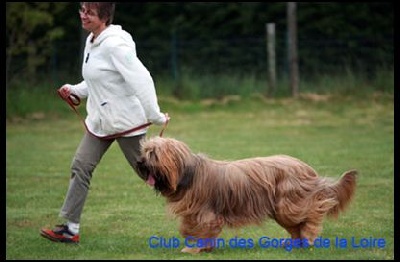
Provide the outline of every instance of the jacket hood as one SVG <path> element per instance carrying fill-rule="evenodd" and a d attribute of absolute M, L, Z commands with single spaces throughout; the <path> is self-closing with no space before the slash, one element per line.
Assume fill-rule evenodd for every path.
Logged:
<path fill-rule="evenodd" d="M 94 40 L 93 45 L 94 46 L 100 45 L 103 41 L 110 37 L 114 37 L 116 36 L 120 38 L 124 42 L 134 47 L 135 45 L 131 35 L 129 33 L 122 29 L 123 28 L 119 25 L 114 25 L 112 24 L 102 31 L 98 37 Z M 92 39 L 93 33 L 91 33 L 88 37 L 88 39 Z"/>

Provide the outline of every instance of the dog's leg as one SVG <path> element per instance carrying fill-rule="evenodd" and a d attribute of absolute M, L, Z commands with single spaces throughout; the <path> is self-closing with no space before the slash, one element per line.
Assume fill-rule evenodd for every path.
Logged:
<path fill-rule="evenodd" d="M 283 198 L 277 203 L 276 208 L 275 221 L 288 232 L 293 240 L 299 239 L 303 244 L 303 240 L 301 234 L 301 230 L 303 223 L 302 221 L 306 218 L 303 214 L 304 210 L 302 209 L 303 203 L 298 204 L 288 198 Z"/>
<path fill-rule="evenodd" d="M 290 234 L 292 239 L 300 239 L 301 236 L 300 231 L 300 226 L 294 226 L 292 227 L 285 227 L 286 231 Z"/>
<path fill-rule="evenodd" d="M 180 231 L 181 235 L 188 239 L 190 238 L 190 245 L 182 249 L 181 252 L 189 253 L 210 252 L 213 250 L 215 241 L 222 230 L 223 224 L 223 219 L 211 212 L 207 212 L 206 214 L 198 215 L 187 216 L 182 218 L 180 227 Z M 206 243 L 206 245 L 203 244 Z"/>
<path fill-rule="evenodd" d="M 310 236 L 306 237 L 304 234 L 302 237 L 301 230 L 303 227 L 303 223 L 299 224 L 301 225 L 292 226 L 288 227 L 289 226 L 284 226 L 282 225 L 290 235 L 292 240 L 295 241 L 300 241 L 300 245 L 303 247 L 307 247 L 311 244 L 308 244 L 310 240 L 308 239 L 312 239 L 313 242 L 315 238 L 315 237 Z M 307 242 L 307 243 L 305 242 L 306 240 Z M 285 246 L 285 244 L 282 245 Z M 307 238 L 304 238 L 305 237 Z"/>
<path fill-rule="evenodd" d="M 200 248 L 184 247 L 181 251 L 181 252 L 186 253 L 196 254 L 201 252 Z"/>
<path fill-rule="evenodd" d="M 311 246 L 313 246 L 315 240 L 322 229 L 322 219 L 317 219 L 317 220 L 305 222 L 301 227 L 301 236 L 302 240 L 306 239 L 308 244 Z"/>
<path fill-rule="evenodd" d="M 322 219 L 319 220 L 314 218 L 315 220 L 313 221 L 309 221 L 298 224 L 300 225 L 292 226 L 286 226 L 281 224 L 281 225 L 290 235 L 292 240 L 300 240 L 302 245 L 304 245 L 304 247 L 311 246 L 313 245 L 314 241 L 322 229 Z M 307 244 L 304 242 L 307 241 Z"/>
<path fill-rule="evenodd" d="M 314 245 L 314 241 L 318 236 L 322 230 L 323 220 L 325 216 L 333 207 L 337 205 L 337 200 L 329 194 L 327 194 L 325 190 L 319 190 L 310 198 L 312 201 L 307 213 L 307 216 L 304 221 L 301 225 L 300 231 L 301 237 L 304 241 L 305 238 L 310 246 Z"/>

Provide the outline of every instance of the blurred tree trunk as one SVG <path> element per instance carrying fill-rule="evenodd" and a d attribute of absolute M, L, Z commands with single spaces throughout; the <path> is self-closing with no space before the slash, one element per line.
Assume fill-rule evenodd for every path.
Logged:
<path fill-rule="evenodd" d="M 296 11 L 297 7 L 296 2 L 288 2 L 287 7 L 288 34 L 289 48 L 289 59 L 290 81 L 290 88 L 291 92 L 294 97 L 298 96 L 299 92 L 299 72 L 298 63 L 297 40 L 297 21 Z"/>

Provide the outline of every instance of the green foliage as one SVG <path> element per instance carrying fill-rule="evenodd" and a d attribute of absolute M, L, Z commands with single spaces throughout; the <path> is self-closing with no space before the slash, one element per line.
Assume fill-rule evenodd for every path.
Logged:
<path fill-rule="evenodd" d="M 61 12 L 65 3 L 55 3 L 37 2 L 33 3 L 25 2 L 6 2 L 6 37 L 7 41 L 6 52 L 6 84 L 8 84 L 9 77 L 15 73 L 10 70 L 16 66 L 13 64 L 18 57 L 24 57 L 23 62 L 20 61 L 22 69 L 16 73 L 22 73 L 26 71 L 24 75 L 30 80 L 35 80 L 34 77 L 39 67 L 45 64 L 50 56 L 52 51 L 49 47 L 54 40 L 62 37 L 64 33 L 64 29 L 60 26 L 54 26 L 54 16 Z"/>
<path fill-rule="evenodd" d="M 164 98 L 169 97 L 176 97 L 183 101 L 219 101 L 223 103 L 240 99 L 253 97 L 266 96 L 268 87 L 266 79 L 260 79 L 253 75 L 217 74 L 219 75 L 206 74 L 202 75 L 188 70 L 181 75 L 178 82 L 167 76 L 156 76 L 155 79 L 157 94 Z M 336 75 L 320 75 L 311 79 L 305 79 L 300 82 L 300 94 L 304 94 L 329 95 L 334 94 L 345 95 L 366 96 L 377 92 L 392 95 L 394 92 L 394 73 L 393 69 L 387 69 L 383 68 L 378 70 L 374 76 L 369 76 L 347 70 L 346 74 Z M 56 89 L 62 84 L 57 84 L 53 81 L 45 80 L 39 85 L 33 85 L 29 82 L 19 81 L 19 85 L 11 89 L 6 92 L 6 115 L 7 119 L 18 118 L 28 118 L 42 116 L 52 116 L 63 115 L 67 112 L 70 112 L 70 108 L 57 96 Z M 275 92 L 272 96 L 277 98 L 290 96 L 289 83 L 287 79 L 283 79 L 277 82 L 277 86 Z M 64 82 L 69 82 L 72 78 L 66 78 Z M 84 105 L 80 107 L 84 112 Z"/>
<path fill-rule="evenodd" d="M 333 75 L 323 74 L 311 79 L 305 79 L 301 81 L 300 88 L 300 92 L 309 93 L 307 92 L 322 94 L 345 94 L 361 96 L 373 92 L 381 92 L 393 94 L 394 90 L 394 72 L 392 69 L 378 68 L 372 76 L 364 72 L 354 72 L 349 67 L 343 70 L 345 74 Z"/>
<path fill-rule="evenodd" d="M 276 57 L 278 77 L 286 78 L 288 71 L 286 2 L 164 2 L 117 2 L 115 22 L 132 34 L 137 45 L 138 55 L 153 75 L 169 75 L 184 74 L 189 69 L 200 74 L 246 74 L 260 78 L 267 73 L 265 23 L 276 23 Z M 392 2 L 361 3 L 349 3 L 329 2 L 325 3 L 301 2 L 297 6 L 299 62 L 301 77 L 310 78 L 318 75 L 343 73 L 343 67 L 349 66 L 352 71 L 364 71 L 368 74 L 374 74 L 378 67 L 392 65 L 394 61 L 394 6 Z M 84 36 L 77 11 L 80 3 L 74 2 L 41 3 L 37 2 L 6 2 L 6 82 L 8 87 L 17 84 L 13 80 L 22 78 L 34 81 L 43 74 L 59 74 L 63 72 L 80 76 L 80 53 Z"/>
<path fill-rule="evenodd" d="M 150 66 L 151 71 L 165 73 L 168 68 L 160 62 L 170 58 L 172 37 L 178 44 L 178 62 L 184 71 L 186 67 L 199 72 L 217 72 L 221 73 L 253 71 L 259 74 L 266 72 L 265 31 L 265 24 L 271 22 L 276 23 L 276 50 L 277 66 L 279 73 L 287 72 L 287 28 L 286 3 L 263 3 L 259 2 L 245 3 L 149 3 L 138 4 L 124 3 L 117 11 L 116 22 L 124 25 L 133 35 L 138 44 L 139 55 L 143 55 L 145 64 Z M 393 64 L 393 21 L 393 3 L 388 2 L 376 3 L 298 3 L 297 7 L 300 69 L 304 75 L 335 72 L 337 67 L 351 65 L 352 69 L 373 70 L 378 63 Z M 143 24 L 149 25 L 143 28 Z"/>
<path fill-rule="evenodd" d="M 48 84 L 48 83 L 40 85 L 30 85 L 30 83 L 24 83 L 20 82 L 20 87 L 11 89 L 6 92 L 6 119 L 16 119 L 27 118 L 42 119 L 46 117 L 57 117 L 71 112 L 67 105 L 59 97 L 57 93 L 57 87 Z"/>
<path fill-rule="evenodd" d="M 310 164 L 323 176 L 338 178 L 345 170 L 355 168 L 360 172 L 355 199 L 350 205 L 347 211 L 336 220 L 325 220 L 321 237 L 330 240 L 329 247 L 286 250 L 282 248 L 231 248 L 226 246 L 211 253 L 192 255 L 180 253 L 181 248 L 150 248 L 148 242 L 151 236 L 182 239 L 178 233 L 178 221 L 166 215 L 165 201 L 135 175 L 116 143 L 111 146 L 94 173 L 81 223 L 81 243 L 77 246 L 54 243 L 40 237 L 39 230 L 45 226 L 50 227 L 59 222 L 58 213 L 68 187 L 70 162 L 83 133 L 82 124 L 71 114 L 71 118 L 54 118 L 34 119 L 6 123 L 6 259 L 49 260 L 55 259 L 70 260 L 122 259 L 131 260 L 142 259 L 157 260 L 178 259 L 199 260 L 327 260 L 394 260 L 394 105 L 393 94 L 374 93 L 364 97 L 339 95 L 301 96 L 297 99 L 291 98 L 268 99 L 258 96 L 223 102 L 218 100 L 193 102 L 176 100 L 165 97 L 160 97 L 161 107 L 170 113 L 172 119 L 163 136 L 178 138 L 188 144 L 195 153 L 202 152 L 215 159 L 228 160 L 275 154 L 288 154 L 302 159 Z M 237 230 L 225 229 L 220 237 L 227 240 L 236 237 L 256 240 L 263 236 L 274 238 L 287 238 L 288 234 L 271 219 L 258 227 L 250 226 Z M 350 241 L 353 236 L 358 243 L 362 238 L 383 238 L 386 242 L 384 248 L 374 247 L 360 248 L 352 247 Z M 336 238 L 348 240 L 348 245 L 342 249 L 333 244 Z M 161 127 L 151 126 L 148 136 L 158 135 Z"/>

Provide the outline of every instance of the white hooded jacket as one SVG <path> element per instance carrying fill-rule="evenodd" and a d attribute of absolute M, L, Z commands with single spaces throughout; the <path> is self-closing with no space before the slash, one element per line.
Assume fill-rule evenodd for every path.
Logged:
<path fill-rule="evenodd" d="M 153 80 L 147 68 L 141 63 L 136 54 L 136 46 L 130 34 L 124 30 L 118 25 L 109 25 L 92 43 L 91 40 L 94 34 L 90 33 L 86 40 L 82 70 L 83 81 L 75 85 L 69 85 L 71 92 L 81 98 L 87 97 L 86 107 L 87 113 L 85 123 L 90 132 L 98 136 L 104 136 L 111 135 L 125 131 L 144 124 L 148 122 L 159 125 L 164 124 L 167 120 L 165 115 L 160 112 Z M 125 135 L 126 136 L 132 136 L 146 133 L 147 127 Z"/>

